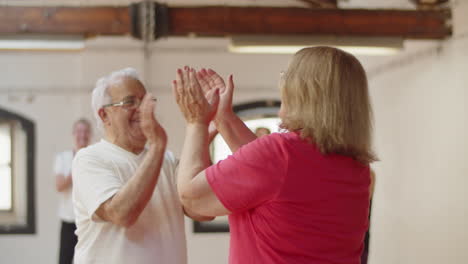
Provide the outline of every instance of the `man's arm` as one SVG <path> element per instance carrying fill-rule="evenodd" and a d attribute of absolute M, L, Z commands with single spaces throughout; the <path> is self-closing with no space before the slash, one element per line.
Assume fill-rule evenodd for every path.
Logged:
<path fill-rule="evenodd" d="M 58 192 L 62 192 L 68 189 L 72 186 L 72 177 L 71 175 L 67 176 L 65 176 L 62 174 L 56 174 L 55 181 L 56 185 L 56 189 Z"/>
<path fill-rule="evenodd" d="M 151 99 L 151 95 L 147 94 L 143 100 L 141 107 L 141 113 L 142 119 L 141 124 L 142 130 L 148 141 L 148 151 L 142 162 L 128 182 L 112 197 L 100 205 L 95 214 L 102 219 L 124 227 L 128 227 L 134 224 L 145 207 L 151 198 L 157 182 L 164 157 L 165 150 L 167 142 L 167 137 L 164 130 L 154 118 L 153 109 L 154 111 L 154 103 Z"/>
<path fill-rule="evenodd" d="M 134 224 L 146 206 L 152 195 L 158 179 L 164 156 L 165 148 L 165 144 L 160 146 L 151 146 L 137 171 L 123 187 L 112 197 L 102 204 L 95 213 L 103 220 L 108 221 L 121 226 L 128 227 Z"/>

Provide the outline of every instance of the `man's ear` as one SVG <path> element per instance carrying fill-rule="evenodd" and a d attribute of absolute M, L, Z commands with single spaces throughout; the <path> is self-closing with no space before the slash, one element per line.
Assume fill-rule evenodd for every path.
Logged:
<path fill-rule="evenodd" d="M 107 113 L 104 108 L 101 108 L 98 110 L 98 114 L 104 124 L 107 124 L 109 121 L 109 117 Z"/>

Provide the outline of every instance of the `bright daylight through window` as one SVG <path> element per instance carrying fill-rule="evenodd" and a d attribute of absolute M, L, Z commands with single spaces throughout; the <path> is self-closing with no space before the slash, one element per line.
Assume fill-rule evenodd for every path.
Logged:
<path fill-rule="evenodd" d="M 9 123 L 0 123 L 0 210 L 12 210 L 12 197 L 11 192 L 12 188 L 11 161 L 11 128 Z"/>

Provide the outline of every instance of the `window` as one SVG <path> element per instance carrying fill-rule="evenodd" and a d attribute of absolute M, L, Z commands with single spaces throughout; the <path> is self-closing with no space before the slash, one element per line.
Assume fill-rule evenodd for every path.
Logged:
<path fill-rule="evenodd" d="M 12 181 L 11 158 L 12 154 L 11 139 L 11 125 L 7 122 L 0 122 L 0 211 L 10 211 L 12 208 Z"/>
<path fill-rule="evenodd" d="M 270 100 L 268 101 L 258 101 L 234 106 L 234 110 L 238 116 L 242 119 L 249 129 L 250 129 L 259 136 L 270 133 L 279 132 L 279 128 L 280 120 L 277 114 L 280 108 L 280 101 Z M 221 232 L 229 232 L 229 228 L 227 216 L 219 217 L 210 222 L 200 222 L 194 221 L 194 233 Z M 231 152 L 228 146 L 223 139 L 221 135 L 218 134 L 214 139 L 210 147 L 212 161 L 215 163 L 226 158 Z"/>
<path fill-rule="evenodd" d="M 35 233 L 34 182 L 34 123 L 27 119 L 19 115 L 0 109 L 0 234 L 31 234 Z"/>

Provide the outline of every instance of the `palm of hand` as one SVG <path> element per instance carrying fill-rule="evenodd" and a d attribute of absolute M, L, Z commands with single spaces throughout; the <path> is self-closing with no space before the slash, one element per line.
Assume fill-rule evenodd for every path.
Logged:
<path fill-rule="evenodd" d="M 214 71 L 210 69 L 208 70 L 203 69 L 197 73 L 197 78 L 204 93 L 207 100 L 211 102 L 215 90 L 218 89 L 219 91 L 220 100 L 217 113 L 216 114 L 217 116 L 224 112 L 231 111 L 232 109 L 233 86 L 232 75 L 229 76 L 229 82 L 227 87 L 222 77 Z"/>
<path fill-rule="evenodd" d="M 159 123 L 154 116 L 154 108 L 155 104 L 152 99 L 152 95 L 148 93 L 145 96 L 140 107 L 141 119 L 141 128 L 144 135 L 148 141 L 153 142 L 159 140 L 165 140 L 167 136 L 165 131 Z"/>
<path fill-rule="evenodd" d="M 192 68 L 185 67 L 184 70 L 178 70 L 177 75 L 177 81 L 173 82 L 174 93 L 176 96 L 176 100 L 185 118 L 188 123 L 201 123 L 208 124 L 213 118 L 216 113 L 219 101 L 216 88 L 211 89 L 207 83 L 202 80 L 200 85 L 199 78 L 195 76 L 195 72 Z"/>

